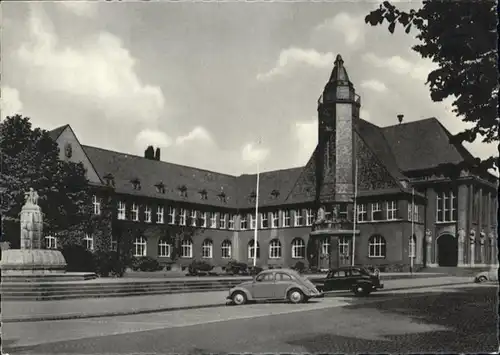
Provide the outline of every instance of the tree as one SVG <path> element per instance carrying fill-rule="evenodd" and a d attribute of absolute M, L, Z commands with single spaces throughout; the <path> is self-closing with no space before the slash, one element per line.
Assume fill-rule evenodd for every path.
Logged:
<path fill-rule="evenodd" d="M 416 29 L 416 38 L 421 42 L 411 48 L 425 58 L 429 58 L 438 65 L 437 69 L 429 73 L 426 84 L 430 85 L 431 99 L 437 102 L 449 97 L 454 97 L 453 112 L 465 122 L 474 124 L 473 128 L 468 128 L 452 137 L 451 143 L 474 142 L 480 134 L 484 143 L 498 142 L 499 138 L 498 131 L 499 119 L 497 109 L 498 105 L 497 40 L 497 21 L 496 2 L 491 0 L 473 1 L 445 1 L 423 0 L 423 6 L 419 10 L 401 11 L 389 2 L 385 0 L 379 8 L 369 13 L 364 21 L 375 27 L 387 21 L 389 33 L 394 33 L 396 25 L 403 25 L 407 34 Z M 481 170 L 498 166 L 497 157 L 491 157 L 483 161 L 476 160 L 472 162 L 472 166 Z"/>
<path fill-rule="evenodd" d="M 81 237 L 90 227 L 92 209 L 91 196 L 84 166 L 80 163 L 65 162 L 59 159 L 59 149 L 57 143 L 52 140 L 47 131 L 38 128 L 33 129 L 28 117 L 16 116 L 7 117 L 0 125 L 0 150 L 2 157 L 2 164 L 0 172 L 0 179 L 5 191 L 3 195 L 1 210 L 4 222 L 6 236 L 14 246 L 18 246 L 20 237 L 19 214 L 25 202 L 24 194 L 31 187 L 39 193 L 39 204 L 44 214 L 44 234 L 53 233 L 61 236 L 66 239 L 77 238 L 81 241 Z"/>
<path fill-rule="evenodd" d="M 147 159 L 154 160 L 154 148 L 151 144 L 150 147 L 149 145 L 145 151 L 145 158 Z"/>

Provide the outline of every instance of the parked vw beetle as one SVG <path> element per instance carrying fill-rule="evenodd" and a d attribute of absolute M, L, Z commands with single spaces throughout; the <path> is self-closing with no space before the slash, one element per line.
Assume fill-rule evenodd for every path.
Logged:
<path fill-rule="evenodd" d="M 493 267 L 489 269 L 489 270 L 478 273 L 475 277 L 475 282 L 478 283 L 489 281 L 498 281 L 498 267 Z"/>
<path fill-rule="evenodd" d="M 250 281 L 244 282 L 230 289 L 227 299 L 236 305 L 242 305 L 249 301 L 280 300 L 287 300 L 295 304 L 303 302 L 307 302 L 310 298 L 318 298 L 323 297 L 322 293 L 318 291 L 312 282 L 295 271 L 290 269 L 274 269 L 262 271 Z"/>

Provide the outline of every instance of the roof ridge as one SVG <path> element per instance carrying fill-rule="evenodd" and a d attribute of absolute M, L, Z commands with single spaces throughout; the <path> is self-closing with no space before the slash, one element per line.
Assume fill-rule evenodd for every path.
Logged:
<path fill-rule="evenodd" d="M 402 123 L 395 124 L 387 126 L 380 127 L 378 128 L 384 129 L 388 128 L 397 127 L 405 125 L 415 124 L 421 122 L 431 120 L 435 120 L 439 122 L 439 121 L 436 117 L 432 116 L 427 118 L 410 121 Z"/>

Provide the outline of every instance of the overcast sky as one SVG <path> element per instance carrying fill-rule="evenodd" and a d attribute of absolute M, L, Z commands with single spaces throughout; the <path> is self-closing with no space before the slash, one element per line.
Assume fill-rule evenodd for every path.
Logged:
<path fill-rule="evenodd" d="M 256 171 L 255 160 L 261 160 L 261 170 L 283 169 L 305 164 L 317 142 L 317 101 L 330 74 L 335 56 L 341 53 L 351 80 L 362 100 L 362 118 L 380 126 L 396 125 L 399 112 L 409 121 L 435 116 L 454 134 L 465 127 L 451 112 L 450 101 L 434 104 L 424 81 L 433 66 L 410 49 L 415 39 L 399 31 L 393 36 L 383 27 L 372 27 L 364 23 L 364 16 L 379 5 L 375 2 L 285 3 L 206 3 L 66 2 L 3 2 L 2 7 L 2 118 L 13 113 L 21 113 L 31 118 L 34 126 L 50 129 L 69 123 L 82 144 L 141 155 L 149 143 L 161 147 L 163 160 L 237 175 Z M 478 143 L 467 146 L 473 154 L 484 157 L 495 153 L 495 146 Z M 407 8 L 420 6 L 418 2 L 401 4 Z"/>

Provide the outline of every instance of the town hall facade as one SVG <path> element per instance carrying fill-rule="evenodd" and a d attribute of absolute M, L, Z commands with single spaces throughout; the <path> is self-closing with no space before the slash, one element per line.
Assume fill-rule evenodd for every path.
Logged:
<path fill-rule="evenodd" d="M 225 266 L 231 259 L 251 264 L 256 252 L 258 266 L 293 266 L 299 261 L 326 269 L 336 257 L 339 264 L 352 265 L 354 239 L 354 263 L 376 265 L 409 265 L 411 256 L 416 266 L 480 266 L 497 263 L 497 178 L 488 173 L 465 169 L 451 177 L 446 167 L 474 160 L 472 156 L 462 145 L 449 143 L 451 135 L 435 117 L 386 127 L 379 127 L 359 117 L 361 101 L 348 77 L 342 58 L 337 56 L 332 73 L 318 102 L 318 143 L 307 164 L 303 167 L 260 173 L 259 218 L 255 220 L 256 175 L 233 176 L 161 161 L 159 155 L 143 157 L 82 145 L 69 125 L 50 130 L 50 135 L 59 145 L 61 159 L 83 163 L 87 170 L 87 177 L 95 192 L 93 198 L 94 214 L 103 214 L 105 199 L 109 208 L 109 235 L 106 239 L 89 234 L 82 236 L 82 243 L 92 250 L 109 248 L 123 252 L 131 251 L 134 256 L 151 256 L 166 264 L 174 261 L 184 266 L 195 260 L 206 260 L 214 265 Z M 352 223 L 356 218 L 354 231 L 338 237 L 338 255 L 330 255 L 331 239 L 321 239 L 316 253 L 309 248 L 319 207 L 323 207 L 328 217 L 335 210 L 338 219 Z M 182 233 L 179 250 L 173 259 L 172 233 Z M 57 236 L 46 236 L 46 247 L 57 247 Z M 255 224 L 258 230 L 257 249 L 253 243 Z"/>

